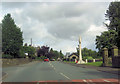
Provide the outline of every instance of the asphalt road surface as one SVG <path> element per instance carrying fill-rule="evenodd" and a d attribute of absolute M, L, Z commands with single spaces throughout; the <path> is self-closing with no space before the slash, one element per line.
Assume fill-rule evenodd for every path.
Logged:
<path fill-rule="evenodd" d="M 62 63 L 62 62 L 57 61 L 54 61 L 50 62 L 35 62 L 31 63 L 18 66 L 11 67 L 7 67 L 3 68 L 3 72 L 6 72 L 7 74 L 7 75 L 3 80 L 3 82 L 27 82 L 44 81 L 53 81 L 57 80 L 58 81 L 69 80 L 67 81 L 71 80 L 78 81 L 76 80 L 81 80 L 85 81 L 87 80 L 90 79 L 92 80 L 97 79 L 95 80 L 100 79 L 118 79 L 118 75 L 116 74 L 112 74 L 104 72 L 96 71 L 98 70 L 93 69 L 78 67 L 67 64 Z M 105 80 L 108 81 L 109 83 L 109 80 Z M 84 79 L 85 79 L 87 79 L 85 80 Z"/>

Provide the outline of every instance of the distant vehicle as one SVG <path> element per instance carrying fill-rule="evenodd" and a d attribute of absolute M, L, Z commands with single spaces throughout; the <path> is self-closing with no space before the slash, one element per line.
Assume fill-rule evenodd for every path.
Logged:
<path fill-rule="evenodd" d="M 55 61 L 55 59 L 51 59 L 50 61 Z"/>
<path fill-rule="evenodd" d="M 43 62 L 49 62 L 49 59 L 47 58 L 43 60 L 45 61 Z"/>
<path fill-rule="evenodd" d="M 58 61 L 62 61 L 59 57 L 57 60 Z"/>

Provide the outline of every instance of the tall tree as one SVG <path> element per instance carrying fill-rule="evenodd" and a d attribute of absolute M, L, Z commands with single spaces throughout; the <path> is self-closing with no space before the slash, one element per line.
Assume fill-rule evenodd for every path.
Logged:
<path fill-rule="evenodd" d="M 49 47 L 46 46 L 42 46 L 38 51 L 38 57 L 42 56 L 46 56 L 47 55 L 49 51 Z"/>
<path fill-rule="evenodd" d="M 109 30 L 115 30 L 118 34 L 116 39 L 115 39 L 117 43 L 117 45 L 119 48 L 120 50 L 120 42 L 119 44 L 120 40 L 120 2 L 114 1 L 116 2 L 111 2 L 107 11 L 106 12 L 105 17 L 106 15 L 107 20 L 111 21 L 109 22 L 111 23 L 107 24 L 106 25 Z"/>
<path fill-rule="evenodd" d="M 23 40 L 22 33 L 19 27 L 17 27 L 14 21 L 11 16 L 11 14 L 6 14 L 8 15 L 5 15 L 4 19 L 2 21 L 2 49 L 5 54 L 9 54 L 15 57 L 15 58 L 20 57 L 20 49 L 21 49 L 23 44 Z"/>
<path fill-rule="evenodd" d="M 98 48 L 100 56 L 102 53 L 102 49 L 106 47 L 106 49 L 107 47 L 110 52 L 112 46 L 114 45 L 118 45 L 117 44 L 115 40 L 117 36 L 118 36 L 116 31 L 114 30 L 110 30 L 108 31 L 104 31 L 100 36 L 96 36 L 96 48 Z M 110 56 L 110 53 L 109 54 Z"/>
<path fill-rule="evenodd" d="M 98 56 L 97 55 L 98 53 L 97 52 L 92 50 L 85 47 L 83 48 L 82 49 L 82 54 L 83 58 L 86 57 L 90 57 L 97 58 Z M 78 47 L 76 48 L 77 50 L 76 54 L 79 55 L 79 48 Z"/>
<path fill-rule="evenodd" d="M 60 52 L 60 58 L 63 58 L 64 56 L 62 52 L 62 50 L 60 50 L 59 54 Z"/>

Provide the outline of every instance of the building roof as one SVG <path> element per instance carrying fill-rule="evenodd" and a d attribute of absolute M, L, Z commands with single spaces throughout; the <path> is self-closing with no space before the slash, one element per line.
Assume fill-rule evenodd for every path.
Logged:
<path fill-rule="evenodd" d="M 73 55 L 75 55 L 79 57 L 80 56 L 76 53 L 73 53 L 68 56 L 69 57 Z"/>

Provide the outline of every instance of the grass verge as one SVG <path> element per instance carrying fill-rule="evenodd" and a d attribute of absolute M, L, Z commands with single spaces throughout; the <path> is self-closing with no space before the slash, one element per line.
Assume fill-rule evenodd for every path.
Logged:
<path fill-rule="evenodd" d="M 65 61 L 63 62 L 70 63 L 74 63 L 76 62 L 70 61 Z"/>
<path fill-rule="evenodd" d="M 96 62 L 86 63 L 86 65 L 98 66 L 102 66 L 102 62 L 103 63 L 101 60 L 100 62 Z"/>

